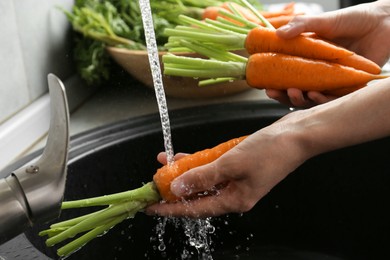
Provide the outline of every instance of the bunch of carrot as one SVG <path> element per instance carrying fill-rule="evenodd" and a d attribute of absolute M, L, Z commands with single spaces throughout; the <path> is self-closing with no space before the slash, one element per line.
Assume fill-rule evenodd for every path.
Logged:
<path fill-rule="evenodd" d="M 275 29 L 270 23 L 245 0 L 241 0 L 252 13 L 252 15 L 260 19 L 265 26 L 252 22 L 248 14 L 244 16 L 236 4 L 228 3 L 229 8 L 234 12 L 229 12 L 222 9 L 217 11 L 224 16 L 217 17 L 216 20 L 207 19 L 200 21 L 184 16 L 179 17 L 183 24 L 173 29 L 168 29 L 164 32 L 170 37 L 166 46 L 171 50 L 184 50 L 198 53 L 211 59 L 203 59 L 173 56 L 169 53 L 163 57 L 165 75 L 204 78 L 199 84 L 204 85 L 238 79 L 245 79 L 249 86 L 257 88 L 271 88 L 275 89 L 298 88 L 305 91 L 315 90 L 334 95 L 344 95 L 364 86 L 370 81 L 383 78 L 380 67 L 370 60 L 333 43 L 322 39 L 313 33 L 306 33 L 292 39 L 283 39 L 277 36 Z M 238 55 L 231 51 L 245 50 L 249 58 Z"/>
<path fill-rule="evenodd" d="M 225 16 L 219 11 L 223 10 L 232 13 L 238 12 L 249 21 L 262 25 L 264 25 L 261 19 L 260 19 L 255 15 L 249 9 L 238 4 L 234 2 L 229 2 L 229 1 L 217 6 L 210 6 L 205 8 L 202 14 L 202 19 L 209 19 L 216 20 L 220 17 L 224 18 L 240 25 L 240 23 Z M 295 2 L 291 2 L 286 4 L 283 9 L 276 11 L 259 11 L 261 15 L 265 18 L 276 28 L 288 23 L 291 19 L 298 15 L 302 15 L 304 13 L 295 13 Z M 233 10 L 232 5 L 234 8 Z"/>
<path fill-rule="evenodd" d="M 98 211 L 72 219 L 53 224 L 49 229 L 40 232 L 39 236 L 47 236 L 46 245 L 50 247 L 70 239 L 73 240 L 58 249 L 57 254 L 62 257 L 66 257 L 80 248 L 91 240 L 105 233 L 114 226 L 126 219 L 134 217 L 136 213 L 141 211 L 146 207 L 161 200 L 168 202 L 174 202 L 179 199 L 170 191 L 170 184 L 174 179 L 190 169 L 209 163 L 213 161 L 245 139 L 246 135 L 242 137 L 231 139 L 212 148 L 203 150 L 186 156 L 172 163 L 164 166 L 157 170 L 153 177 L 153 182 L 150 182 L 137 189 L 104 196 L 73 201 L 66 201 L 62 203 L 62 210 L 88 207 L 103 206 L 104 208 Z"/>

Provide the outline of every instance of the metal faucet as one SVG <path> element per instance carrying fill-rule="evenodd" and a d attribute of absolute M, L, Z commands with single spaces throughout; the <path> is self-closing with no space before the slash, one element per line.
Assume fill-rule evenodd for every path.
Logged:
<path fill-rule="evenodd" d="M 65 188 L 68 155 L 69 139 L 69 116 L 68 105 L 64 85 L 55 75 L 49 74 L 48 79 L 51 107 L 50 125 L 46 145 L 40 158 L 33 162 L 18 169 L 13 172 L 8 176 L 0 180 L 0 245 L 21 233 L 38 222 L 42 223 L 53 219 L 59 216 L 62 201 Z"/>

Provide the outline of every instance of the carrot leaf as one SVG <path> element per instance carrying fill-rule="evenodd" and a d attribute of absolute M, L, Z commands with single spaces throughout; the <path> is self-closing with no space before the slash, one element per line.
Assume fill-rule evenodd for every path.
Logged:
<path fill-rule="evenodd" d="M 47 246 L 53 246 L 71 238 L 72 240 L 57 250 L 57 255 L 66 257 L 96 237 L 105 233 L 119 223 L 128 218 L 133 218 L 137 212 L 142 211 L 146 206 L 161 200 L 153 182 L 149 182 L 140 188 L 124 192 L 103 196 L 73 201 L 67 201 L 62 203 L 62 210 L 66 209 L 86 207 L 97 206 L 107 206 L 104 209 L 68 220 L 52 224 L 49 229 L 41 231 L 38 235 L 43 236 L 48 236 L 46 243 Z"/>

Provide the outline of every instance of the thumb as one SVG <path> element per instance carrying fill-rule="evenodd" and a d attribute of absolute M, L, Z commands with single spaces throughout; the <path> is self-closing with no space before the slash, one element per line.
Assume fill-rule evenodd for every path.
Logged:
<path fill-rule="evenodd" d="M 208 191 L 214 189 L 217 185 L 226 181 L 221 176 L 217 169 L 217 163 L 215 160 L 214 162 L 201 166 L 197 167 L 186 172 L 172 181 L 171 185 L 171 189 L 172 193 L 179 197 L 187 197 L 193 194 L 201 192 Z"/>
<path fill-rule="evenodd" d="M 297 36 L 303 32 L 305 31 L 305 19 L 303 19 L 303 20 L 296 17 L 294 17 L 290 22 L 278 28 L 277 27 L 276 33 L 279 37 L 287 39 L 296 37 Z"/>
<path fill-rule="evenodd" d="M 319 15 L 315 16 L 304 15 L 300 15 L 295 17 L 287 24 L 280 27 L 276 30 L 276 33 L 279 37 L 287 39 L 293 38 L 305 32 L 314 32 L 320 35 L 327 32 L 327 23 L 323 16 Z"/>

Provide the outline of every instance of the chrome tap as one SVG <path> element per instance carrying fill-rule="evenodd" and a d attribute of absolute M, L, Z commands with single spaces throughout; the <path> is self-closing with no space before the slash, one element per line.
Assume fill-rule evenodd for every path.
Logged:
<path fill-rule="evenodd" d="M 40 158 L 35 161 L 16 170 L 6 177 L 0 180 L 0 244 L 4 243 L 22 232 L 36 223 L 43 223 L 59 216 L 62 201 L 65 188 L 68 155 L 69 139 L 69 116 L 68 105 L 64 85 L 54 74 L 48 74 L 48 83 L 51 103 L 50 106 L 51 110 L 50 123 L 46 145 Z"/>

